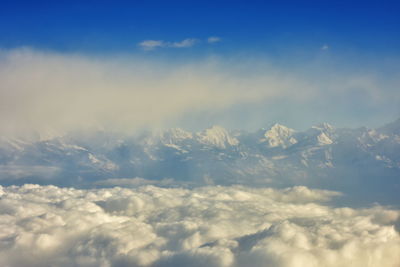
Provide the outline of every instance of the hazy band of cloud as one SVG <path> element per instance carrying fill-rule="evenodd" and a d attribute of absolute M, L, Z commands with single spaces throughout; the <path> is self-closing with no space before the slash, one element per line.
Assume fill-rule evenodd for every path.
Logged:
<path fill-rule="evenodd" d="M 342 99 L 351 98 L 353 88 L 362 92 L 365 98 L 383 102 L 389 99 L 394 100 L 399 98 L 399 91 L 388 91 L 381 87 L 372 76 L 329 74 L 322 74 L 317 70 L 306 75 L 274 67 L 260 60 L 227 60 L 212 57 L 200 60 L 191 59 L 184 63 L 148 60 L 132 56 L 126 58 L 116 57 L 92 57 L 76 54 L 64 54 L 23 49 L 0 52 L 0 131 L 4 133 L 32 129 L 40 130 L 49 128 L 61 131 L 92 127 L 109 127 L 116 130 L 132 130 L 141 127 L 157 127 L 170 120 L 191 112 L 211 111 L 221 111 L 234 105 L 260 103 L 266 100 L 285 99 L 306 105 L 311 102 L 329 103 L 331 96 L 338 96 Z M 176 46 L 185 46 L 185 43 L 177 43 Z M 156 42 L 149 46 L 160 45 Z"/>
<path fill-rule="evenodd" d="M 218 60 L 209 59 L 201 62 L 190 62 L 182 64 L 167 64 L 135 59 L 105 59 L 93 58 L 77 55 L 66 55 L 21 49 L 2 53 L 0 64 L 0 114 L 1 130 L 20 130 L 32 128 L 39 129 L 48 127 L 61 130 L 100 125 L 122 130 L 158 125 L 165 120 L 192 110 L 219 110 L 236 103 L 258 101 L 264 98 L 288 94 L 293 84 L 300 86 L 301 82 L 292 81 L 289 77 L 278 76 L 272 72 L 246 76 L 224 67 Z"/>

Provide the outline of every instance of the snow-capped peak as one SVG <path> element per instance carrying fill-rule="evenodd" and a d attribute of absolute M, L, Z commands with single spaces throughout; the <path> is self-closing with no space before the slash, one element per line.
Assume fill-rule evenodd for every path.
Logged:
<path fill-rule="evenodd" d="M 293 136 L 294 132 L 296 131 L 287 127 L 276 123 L 269 130 L 265 132 L 264 137 L 261 141 L 262 142 L 266 142 L 268 143 L 268 147 L 279 147 L 286 148 L 296 143 L 297 143 L 297 141 Z"/>
<path fill-rule="evenodd" d="M 212 126 L 212 127 L 205 130 L 197 134 L 199 141 L 204 144 L 209 145 L 215 146 L 222 149 L 227 147 L 225 146 L 235 146 L 239 144 L 239 142 L 236 138 L 231 136 L 228 132 L 227 130 L 220 126 Z"/>
<path fill-rule="evenodd" d="M 334 127 L 328 123 L 324 122 L 325 123 L 321 123 L 311 127 L 313 129 L 315 129 L 321 131 L 328 132 L 332 132 L 334 129 Z"/>
<path fill-rule="evenodd" d="M 176 144 L 182 141 L 193 138 L 193 134 L 180 128 L 171 128 L 171 129 L 163 131 L 158 131 L 153 133 L 149 136 L 145 137 L 143 143 L 147 145 L 157 145 L 161 143 L 164 144 Z"/>
<path fill-rule="evenodd" d="M 173 128 L 169 130 L 162 133 L 162 139 L 164 143 L 174 144 L 180 141 L 187 139 L 191 139 L 193 138 L 193 134 L 180 128 Z"/>
<path fill-rule="evenodd" d="M 317 140 L 319 145 L 328 145 L 333 143 L 333 141 L 328 135 L 323 132 L 317 136 Z"/>
<path fill-rule="evenodd" d="M 322 146 L 325 145 L 329 145 L 333 143 L 334 142 L 333 139 L 334 127 L 331 125 L 327 123 L 322 123 L 311 127 L 310 131 L 316 138 L 317 144 Z"/>

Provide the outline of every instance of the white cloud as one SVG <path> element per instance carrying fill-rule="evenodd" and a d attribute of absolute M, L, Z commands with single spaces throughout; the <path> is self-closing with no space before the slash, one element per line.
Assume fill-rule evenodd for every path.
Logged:
<path fill-rule="evenodd" d="M 192 47 L 194 45 L 198 42 L 196 39 L 192 38 L 187 38 L 189 39 L 185 39 L 179 42 L 175 42 L 171 43 L 168 44 L 169 47 L 180 48 Z"/>
<path fill-rule="evenodd" d="M 254 189 L 242 187 L 209 187 L 193 189 L 170 189 L 146 186 L 134 190 L 121 188 L 81 190 L 51 186 L 26 185 L 19 187 L 0 187 L 0 266 L 210 266 L 270 266 L 283 267 L 314 266 L 322 267 L 351 266 L 379 266 L 396 267 L 400 259 L 400 236 L 393 226 L 399 223 L 399 211 L 377 207 L 365 209 L 334 208 L 320 203 L 337 194 L 329 191 L 313 190 L 303 187 L 280 190 L 265 188 Z"/>
<path fill-rule="evenodd" d="M 148 126 L 156 127 L 168 120 L 174 119 L 189 111 L 220 110 L 237 103 L 259 101 L 267 97 L 272 97 L 284 94 L 293 88 L 290 76 L 281 80 L 274 71 L 260 75 L 243 76 L 240 69 L 226 68 L 224 63 L 214 59 L 207 59 L 200 62 L 189 62 L 178 64 L 148 61 L 132 57 L 120 58 L 96 58 L 70 54 L 45 53 L 26 49 L 21 49 L 1 53 L 0 62 L 0 131 L 15 130 L 22 132 L 31 129 L 41 130 L 50 128 L 62 132 L 66 130 L 95 127 L 109 127 L 115 130 L 130 130 Z M 295 81 L 297 88 L 301 87 L 301 82 Z M 302 96 L 306 95 L 306 90 L 302 91 Z"/>
<path fill-rule="evenodd" d="M 164 47 L 175 48 L 186 48 L 191 47 L 195 45 L 199 42 L 199 40 L 194 38 L 187 38 L 181 41 L 171 42 L 160 40 L 145 40 L 139 43 L 138 45 L 144 50 L 149 51 Z M 211 44 L 212 43 L 220 42 L 222 38 L 214 36 L 210 36 L 212 37 L 207 38 L 207 43 Z"/>
<path fill-rule="evenodd" d="M 147 51 L 152 50 L 153 50 L 159 47 L 163 47 L 167 45 L 166 44 L 164 41 L 158 40 L 145 40 L 141 42 L 140 41 L 139 46 L 143 49 Z"/>
<path fill-rule="evenodd" d="M 323 45 L 323 47 L 322 45 L 320 49 L 323 50 L 328 50 L 330 47 L 326 44 Z"/>
<path fill-rule="evenodd" d="M 255 106 L 255 104 L 272 105 L 278 100 L 289 104 L 281 112 L 287 115 L 298 112 L 298 107 L 321 105 L 328 105 L 325 109 L 332 113 L 343 106 L 333 105 L 332 99 L 354 99 L 355 94 L 362 94 L 363 98 L 357 98 L 358 104 L 375 100 L 385 104 L 396 103 L 399 98 L 398 83 L 395 79 L 389 80 L 382 85 L 381 80 L 368 73 L 364 76 L 359 74 L 343 73 L 332 71 L 324 73 L 319 65 L 313 67 L 303 63 L 301 71 L 283 69 L 272 65 L 262 59 L 220 58 L 191 59 L 180 63 L 169 60 L 153 60 L 127 55 L 121 56 L 88 56 L 77 54 L 46 52 L 27 49 L 17 49 L 6 51 L 0 51 L 0 132 L 25 132 L 30 129 L 43 130 L 51 129 L 60 132 L 84 128 L 98 127 L 131 132 L 141 127 L 162 127 L 186 114 L 203 113 L 213 114 L 226 111 L 234 106 L 243 108 Z M 252 114 L 251 118 L 260 118 L 259 126 L 266 121 L 265 114 Z M 146 43 L 149 48 L 164 45 L 162 41 Z M 349 101 L 349 109 L 353 107 L 353 102 Z"/>
<path fill-rule="evenodd" d="M 188 38 L 181 41 L 173 42 L 169 42 L 161 40 L 145 40 L 143 41 L 138 44 L 142 49 L 148 51 L 163 47 L 178 48 L 186 48 L 194 46 L 198 41 L 197 39 L 192 38 Z"/>
<path fill-rule="evenodd" d="M 221 38 L 216 36 L 210 36 L 212 37 L 208 37 L 207 42 L 211 44 L 212 43 L 214 43 L 221 42 Z"/>

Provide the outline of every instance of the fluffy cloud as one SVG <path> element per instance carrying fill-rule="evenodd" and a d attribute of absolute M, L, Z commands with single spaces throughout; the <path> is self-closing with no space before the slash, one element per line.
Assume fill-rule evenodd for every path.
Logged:
<path fill-rule="evenodd" d="M 5 266 L 272 266 L 280 267 L 315 266 L 397 266 L 400 259 L 400 236 L 393 226 L 399 223 L 399 211 L 377 207 L 365 209 L 334 208 L 321 203 L 337 195 L 335 192 L 309 189 L 303 186 L 285 189 L 253 189 L 242 187 L 210 187 L 191 189 L 170 189 L 148 186 L 132 189 L 118 188 L 90 190 L 80 190 L 50 186 L 25 185 L 0 188 L 0 265 Z"/>

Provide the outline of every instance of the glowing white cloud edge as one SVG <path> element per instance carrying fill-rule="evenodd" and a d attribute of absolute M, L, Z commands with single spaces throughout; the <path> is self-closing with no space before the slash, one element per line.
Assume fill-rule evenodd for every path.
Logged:
<path fill-rule="evenodd" d="M 394 226 L 399 224 L 399 211 L 378 207 L 362 209 L 334 208 L 321 203 L 339 195 L 335 192 L 297 187 L 278 190 L 269 188 L 257 189 L 242 187 L 226 187 L 216 186 L 192 189 L 170 189 L 148 186 L 132 189 L 117 188 L 90 190 L 81 190 L 51 186 L 25 185 L 24 186 L 0 187 L 0 265 L 5 266 L 200 266 L 269 266 L 281 267 L 380 266 L 395 267 L 400 259 L 400 237 Z"/>

